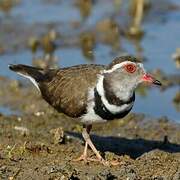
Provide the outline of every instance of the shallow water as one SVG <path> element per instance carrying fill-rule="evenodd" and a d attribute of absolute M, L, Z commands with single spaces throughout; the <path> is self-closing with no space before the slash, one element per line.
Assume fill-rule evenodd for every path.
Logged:
<path fill-rule="evenodd" d="M 5 115 L 20 115 L 20 112 L 13 110 L 6 106 L 0 106 L 0 113 L 3 113 Z"/>
<path fill-rule="evenodd" d="M 104 1 L 100 0 L 94 5 L 92 13 L 83 24 L 81 28 L 71 30 L 71 23 L 73 22 L 80 21 L 81 17 L 79 11 L 75 6 L 73 1 L 59 1 L 27 0 L 23 0 L 22 3 L 13 9 L 11 14 L 11 18 L 14 19 L 18 18 L 18 21 L 22 22 L 22 25 L 29 26 L 40 23 L 45 24 L 53 23 L 56 24 L 56 29 L 65 34 L 75 34 L 79 31 L 93 27 L 98 21 L 107 17 L 114 15 L 114 7 L 110 1 L 106 0 Z M 167 74 L 176 74 L 180 71 L 176 69 L 174 61 L 170 58 L 175 51 L 180 45 L 180 9 L 178 10 L 169 11 L 161 9 L 160 13 L 150 17 L 143 23 L 145 34 L 143 38 L 139 43 L 140 47 L 143 49 L 141 53 L 146 57 L 145 67 L 149 70 L 160 68 Z M 179 86 L 172 87 L 163 92 L 162 92 L 157 88 L 152 88 L 148 91 L 148 95 L 145 97 L 137 95 L 137 100 L 133 109 L 134 112 L 139 112 L 147 114 L 153 117 L 167 116 L 170 119 L 180 122 L 180 114 L 175 107 L 172 100 L 176 92 L 180 90 Z M 0 75 L 6 76 L 15 79 L 21 79 L 20 77 L 9 71 L 7 65 L 13 63 L 32 64 L 32 55 L 26 47 L 24 50 L 8 53 L 0 56 L 0 66 L 1 68 Z M 59 59 L 58 64 L 62 67 L 64 67 L 84 63 L 89 63 L 82 53 L 80 48 L 75 46 L 66 46 L 58 49 L 55 54 Z M 94 51 L 95 57 L 94 63 L 108 64 L 114 57 L 121 55 L 122 51 L 118 51 L 114 52 L 110 46 L 98 42 Z M 121 41 L 121 45 L 124 51 L 131 54 L 137 54 L 135 46 L 128 40 L 122 37 Z M 180 0 L 163 1 L 168 4 L 173 2 L 180 6 Z M 123 13 L 120 12 L 116 17 L 118 22 L 121 21 Z M 1 112 L 7 113 L 6 109 L 1 108 Z M 3 21 L 3 14 L 0 12 L 0 17 Z"/>
<path fill-rule="evenodd" d="M 174 120 L 180 121 L 180 117 L 179 114 L 176 109 L 175 104 L 173 104 L 173 98 L 175 94 L 179 89 L 178 87 L 172 87 L 167 90 L 162 92 L 157 88 L 150 89 L 147 96 L 144 97 L 139 95 L 139 93 L 136 97 L 136 102 L 133 109 L 133 112 L 140 112 L 138 113 L 146 112 L 147 115 L 152 116 L 152 113 L 154 117 L 165 116 Z"/>

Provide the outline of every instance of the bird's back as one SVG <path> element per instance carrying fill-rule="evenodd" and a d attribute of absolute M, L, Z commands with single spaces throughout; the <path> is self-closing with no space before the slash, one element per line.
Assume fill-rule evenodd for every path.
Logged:
<path fill-rule="evenodd" d="M 79 65 L 66 68 L 56 69 L 52 69 L 46 70 L 39 68 L 23 65 L 10 65 L 10 69 L 30 79 L 38 88 L 41 92 L 43 98 L 53 107 L 60 112 L 62 112 L 71 117 L 79 117 L 86 112 L 87 102 L 88 95 L 89 89 L 95 86 L 97 80 L 97 76 L 106 66 L 93 64 L 85 65 Z"/>
<path fill-rule="evenodd" d="M 71 117 L 79 117 L 84 113 L 86 112 L 87 101 L 89 89 L 96 85 L 97 77 L 97 73 L 98 75 L 103 68 L 104 70 L 104 66 L 100 65 L 78 65 L 80 66 L 75 66 L 68 68 L 59 69 L 48 81 L 43 81 L 39 83 L 39 85 L 43 98 L 51 105 L 60 112 L 62 112 L 66 114 Z M 48 76 L 49 71 L 44 75 Z"/>

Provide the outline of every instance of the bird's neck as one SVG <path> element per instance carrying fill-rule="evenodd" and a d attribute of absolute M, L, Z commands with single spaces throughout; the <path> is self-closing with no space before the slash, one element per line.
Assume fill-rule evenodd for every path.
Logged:
<path fill-rule="evenodd" d="M 104 90 L 106 93 L 107 94 L 112 95 L 110 96 L 114 96 L 118 98 L 123 101 L 127 101 L 134 95 L 135 87 L 131 86 L 130 84 L 125 81 L 123 81 L 120 83 L 112 78 L 113 77 L 106 76 L 102 76 L 102 83 Z"/>
<path fill-rule="evenodd" d="M 110 103 L 115 105 L 120 106 L 124 104 L 128 104 L 135 101 L 134 100 L 135 96 L 134 89 L 127 89 L 126 86 L 120 87 L 122 86 L 117 83 L 118 82 L 112 81 L 105 76 L 101 75 L 100 75 L 96 86 L 97 90 L 101 96 L 102 96 Z"/>

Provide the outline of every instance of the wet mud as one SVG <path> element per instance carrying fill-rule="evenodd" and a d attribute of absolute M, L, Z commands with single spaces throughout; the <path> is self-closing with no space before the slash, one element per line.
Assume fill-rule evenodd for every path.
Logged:
<path fill-rule="evenodd" d="M 179 47 L 180 5 L 178 0 L 141 1 L 133 0 L 128 2 L 119 0 L 110 1 L 106 0 L 78 0 L 74 1 L 56 0 L 1 0 L 0 5 L 0 179 L 7 180 L 21 179 L 34 180 L 114 180 L 142 180 L 180 180 L 180 101 Z M 81 135 L 82 127 L 77 121 L 57 112 L 44 101 L 35 87 L 31 84 L 22 80 L 14 73 L 9 71 L 8 64 L 28 64 L 44 68 L 61 67 L 84 63 L 108 64 L 113 58 L 126 54 L 131 54 L 139 58 L 153 75 L 162 82 L 163 86 L 159 89 L 147 86 L 140 86 L 136 92 L 137 103 L 132 112 L 124 118 L 106 123 L 93 125 L 91 136 L 92 140 L 105 159 L 109 161 L 116 160 L 120 164 L 116 166 L 105 166 L 97 162 L 74 162 L 73 160 L 80 156 L 84 147 L 84 142 Z M 88 155 L 94 159 L 94 155 L 89 148 Z"/>
<path fill-rule="evenodd" d="M 79 156 L 82 152 L 84 143 L 81 134 L 82 127 L 73 119 L 69 118 L 62 114 L 58 113 L 43 101 L 37 91 L 34 87 L 21 84 L 16 81 L 6 79 L 6 83 L 2 78 L 0 82 L 5 85 L 1 89 L 1 102 L 5 107 L 7 104 L 15 111 L 20 113 L 12 115 L 0 115 L 0 175 L 1 179 L 135 179 L 180 179 L 180 124 L 171 121 L 164 117 L 157 119 L 153 119 L 142 114 L 130 114 L 125 118 L 120 120 L 116 120 L 109 123 L 94 125 L 91 137 L 96 146 L 106 160 L 116 160 L 121 163 L 116 166 L 111 166 L 107 167 L 97 162 L 74 162 L 73 160 Z M 89 149 L 89 156 L 94 156 Z M 19 100 L 24 98 L 24 102 Z M 6 91 L 7 88 L 12 91 Z"/>

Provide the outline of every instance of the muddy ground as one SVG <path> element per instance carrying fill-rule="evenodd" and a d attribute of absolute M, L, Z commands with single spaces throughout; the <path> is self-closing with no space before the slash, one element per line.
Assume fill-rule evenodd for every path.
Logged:
<path fill-rule="evenodd" d="M 89 8 L 90 14 L 83 14 L 84 10 L 77 2 L 84 2 L 79 0 L 73 1 L 24 0 L 21 4 L 15 6 L 10 13 L 2 13 L 2 2 L 0 2 L 0 113 L 0 179 L 11 180 L 17 179 L 24 180 L 70 180 L 111 180 L 115 179 L 124 180 L 180 180 L 180 123 L 180 119 L 163 117 L 164 113 L 170 117 L 177 117 L 180 107 L 179 91 L 180 83 L 179 69 L 176 69 L 175 62 L 170 58 L 179 46 L 179 16 L 180 5 L 175 5 L 171 0 L 147 1 L 144 16 L 136 35 L 130 34 L 130 30 L 136 17 L 131 13 L 127 4 L 120 6 L 120 0 L 113 1 L 114 5 L 108 0 L 93 1 Z M 107 64 L 115 56 L 132 53 L 143 61 L 163 84 L 163 86 L 156 96 L 152 88 L 139 89 L 138 93 L 144 97 L 151 94 L 153 104 L 164 108 L 168 106 L 167 112 L 161 112 L 157 115 L 162 118 L 153 118 L 146 115 L 149 114 L 154 115 L 151 109 L 142 108 L 138 111 L 146 114 L 137 114 L 131 113 L 123 119 L 114 121 L 104 124 L 93 125 L 91 136 L 93 142 L 106 160 L 119 160 L 119 165 L 106 167 L 96 162 L 85 163 L 72 161 L 82 153 L 84 144 L 81 134 L 82 126 L 77 121 L 55 111 L 41 98 L 39 92 L 31 85 L 23 81 L 11 80 L 20 78 L 8 70 L 8 64 L 15 63 L 30 64 L 43 67 L 45 54 L 43 47 L 42 39 L 51 31 L 57 32 L 57 38 L 50 43 L 56 50 L 54 58 L 58 56 L 54 66 L 66 66 L 83 63 L 99 63 Z M 34 39 L 41 42 L 41 46 L 37 48 L 29 45 L 29 41 Z M 143 99 L 143 107 L 146 102 L 152 107 L 149 100 Z M 89 156 L 94 157 L 93 153 L 89 150 Z M 165 91 L 171 92 L 162 96 Z M 77 9 L 79 13 L 82 17 L 78 16 Z"/>
<path fill-rule="evenodd" d="M 142 114 L 129 114 L 126 118 L 108 123 L 104 124 L 98 124 L 93 126 L 92 139 L 98 149 L 107 160 L 118 160 L 121 164 L 111 167 L 106 167 L 96 162 L 85 163 L 83 162 L 73 162 L 72 160 L 78 157 L 83 150 L 83 141 L 81 135 L 81 125 L 76 123 L 76 121 L 56 112 L 45 102 L 41 99 L 39 94 L 34 87 L 22 84 L 17 81 L 13 81 L 1 77 L 0 101 L 4 106 L 9 105 L 14 111 L 16 115 L 0 115 L 0 179 L 79 179 L 83 180 L 88 179 L 122 179 L 135 180 L 139 179 L 180 180 L 180 125 L 173 122 L 164 117 L 157 119 L 152 119 Z M 93 156 L 92 152 L 89 149 L 89 156 Z"/>

